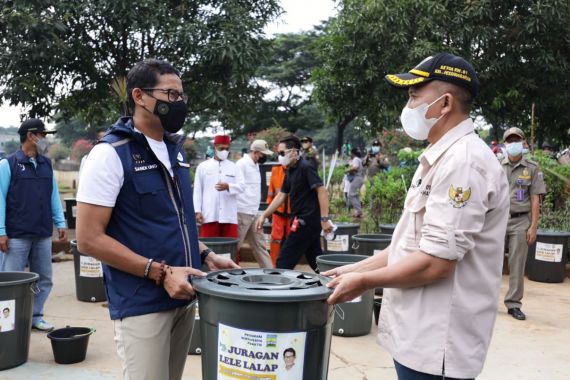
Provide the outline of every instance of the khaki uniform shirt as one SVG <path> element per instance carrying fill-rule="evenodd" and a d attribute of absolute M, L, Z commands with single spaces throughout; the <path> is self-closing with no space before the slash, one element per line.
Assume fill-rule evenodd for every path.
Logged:
<path fill-rule="evenodd" d="M 531 212 L 530 195 L 538 195 L 546 193 L 546 187 L 544 181 L 543 174 L 539 168 L 538 164 L 523 157 L 522 159 L 515 163 L 511 163 L 506 156 L 501 163 L 509 184 L 510 202 L 510 214 Z"/>
<path fill-rule="evenodd" d="M 456 378 L 474 378 L 481 372 L 490 341 L 495 320 L 501 279 L 502 257 L 509 207 L 506 177 L 492 152 L 474 132 L 472 120 L 466 119 L 447 133 L 435 144 L 429 146 L 419 159 L 420 163 L 407 195 L 403 213 L 393 235 L 388 264 L 393 265 L 418 250 L 433 256 L 457 262 L 454 272 L 447 278 L 425 286 L 406 289 L 394 288 L 385 290 L 379 325 L 378 343 L 386 348 L 396 361 L 417 371 Z"/>

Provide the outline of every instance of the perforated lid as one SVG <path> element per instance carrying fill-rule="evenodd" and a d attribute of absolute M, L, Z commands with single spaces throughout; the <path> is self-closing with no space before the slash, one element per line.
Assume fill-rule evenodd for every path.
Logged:
<path fill-rule="evenodd" d="M 206 277 L 193 279 L 193 287 L 200 293 L 219 297 L 251 301 L 272 302 L 285 302 L 325 300 L 333 291 L 324 285 L 331 279 L 317 274 L 282 269 L 243 268 L 241 269 L 210 272 Z"/>

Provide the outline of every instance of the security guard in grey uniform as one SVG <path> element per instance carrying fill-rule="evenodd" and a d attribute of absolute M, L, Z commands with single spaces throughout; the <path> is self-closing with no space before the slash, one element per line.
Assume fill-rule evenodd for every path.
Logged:
<path fill-rule="evenodd" d="M 526 135 L 518 128 L 512 127 L 505 132 L 503 137 L 507 155 L 502 161 L 502 166 L 508 179 L 510 190 L 510 217 L 508 222 L 507 231 L 509 262 L 509 287 L 504 301 L 510 315 L 519 320 L 523 320 L 527 317 L 521 310 L 524 287 L 524 274 L 529 245 L 535 243 L 540 212 L 540 195 L 545 194 L 546 190 L 543 175 L 538 164 L 523 157 L 523 146 Z"/>

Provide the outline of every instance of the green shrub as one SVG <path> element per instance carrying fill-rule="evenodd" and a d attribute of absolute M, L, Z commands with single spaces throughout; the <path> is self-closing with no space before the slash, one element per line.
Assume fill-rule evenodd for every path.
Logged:
<path fill-rule="evenodd" d="M 565 206 L 565 205 L 570 199 L 570 165 L 561 165 L 555 160 L 543 154 L 542 151 L 536 151 L 531 157 L 531 159 L 539 164 L 544 176 L 547 192 L 543 203 L 543 207 L 546 208 L 550 207 L 554 210 Z"/>
<path fill-rule="evenodd" d="M 396 223 L 399 219 L 403 208 L 407 190 L 411 182 L 416 166 L 408 166 L 392 168 L 390 171 L 383 171 L 371 179 L 366 182 L 366 189 L 365 204 L 368 209 L 367 216 L 371 219 L 374 229 L 378 230 L 381 223 Z"/>

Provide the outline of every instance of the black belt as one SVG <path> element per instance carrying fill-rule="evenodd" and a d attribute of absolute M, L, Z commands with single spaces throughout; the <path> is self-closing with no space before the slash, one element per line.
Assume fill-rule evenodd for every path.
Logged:
<path fill-rule="evenodd" d="M 527 214 L 530 212 L 526 211 L 528 212 L 515 213 L 511 213 L 510 215 L 510 218 L 516 218 Z"/>

